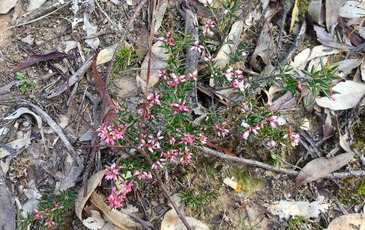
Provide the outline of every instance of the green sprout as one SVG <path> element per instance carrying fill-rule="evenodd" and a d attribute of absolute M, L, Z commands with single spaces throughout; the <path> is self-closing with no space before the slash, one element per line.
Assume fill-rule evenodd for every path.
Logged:
<path fill-rule="evenodd" d="M 19 88 L 22 93 L 26 93 L 27 87 L 29 87 L 33 89 L 34 89 L 36 85 L 35 84 L 35 83 L 30 81 L 26 79 L 24 75 L 20 72 L 16 72 L 16 74 L 15 75 L 17 80 L 23 81 L 21 85 L 20 84 Z"/>

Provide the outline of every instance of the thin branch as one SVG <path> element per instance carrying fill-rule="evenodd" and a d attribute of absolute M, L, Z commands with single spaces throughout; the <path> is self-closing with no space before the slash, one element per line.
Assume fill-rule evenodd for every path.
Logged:
<path fill-rule="evenodd" d="M 272 171 L 289 175 L 294 177 L 298 175 L 299 171 L 297 171 L 289 169 L 279 168 L 260 162 L 253 160 L 231 156 L 218 151 L 216 151 L 206 147 L 198 147 L 198 149 L 205 153 L 218 157 L 222 159 L 243 164 L 251 166 L 255 166 L 266 170 Z M 333 173 L 326 176 L 325 178 L 332 179 L 336 179 L 354 177 L 364 177 L 365 175 L 365 171 L 361 170 L 355 170 L 357 171 L 352 171 L 337 173 Z"/>

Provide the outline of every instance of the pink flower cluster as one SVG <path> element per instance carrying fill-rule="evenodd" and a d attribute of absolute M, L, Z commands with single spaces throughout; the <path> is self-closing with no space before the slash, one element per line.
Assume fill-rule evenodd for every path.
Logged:
<path fill-rule="evenodd" d="M 249 124 L 248 125 L 244 119 L 241 124 L 241 126 L 245 127 L 247 130 L 243 133 L 242 138 L 245 140 L 247 140 L 251 132 L 252 132 L 256 135 L 258 134 L 258 130 L 264 126 L 264 124 L 256 124 L 256 125 L 252 127 Z"/>
<path fill-rule="evenodd" d="M 197 73 L 196 69 L 193 73 L 188 73 L 185 75 L 176 75 L 175 73 L 171 73 L 168 75 L 165 70 L 159 70 L 159 77 L 164 79 L 167 80 L 167 84 L 171 87 L 175 87 L 179 84 L 188 80 L 197 80 Z"/>
<path fill-rule="evenodd" d="M 211 36 L 214 35 L 214 32 L 210 31 L 212 30 L 210 29 L 215 27 L 215 21 L 211 19 L 207 19 L 204 26 L 203 33 L 204 34 Z"/>
<path fill-rule="evenodd" d="M 117 175 L 120 175 L 119 170 L 123 168 L 124 167 L 120 166 L 116 167 L 116 163 L 114 162 L 110 165 L 112 166 L 106 166 L 105 177 L 106 181 L 107 180 L 117 181 Z"/>
<path fill-rule="evenodd" d="M 160 131 L 155 135 L 157 136 L 154 136 L 151 134 L 147 136 L 146 134 L 142 135 L 142 138 L 140 147 L 143 148 L 147 148 L 150 153 L 154 153 L 154 151 L 161 148 L 160 143 L 159 141 L 163 139 L 164 137 L 165 136 L 161 136 L 161 131 Z"/>
<path fill-rule="evenodd" d="M 269 124 L 272 129 L 276 128 L 277 126 L 281 126 L 285 124 L 286 123 L 285 119 L 282 118 L 277 116 L 272 115 L 268 117 L 264 117 L 261 124 L 257 124 L 253 126 L 250 126 L 244 119 L 240 125 L 247 129 L 246 130 L 243 134 L 242 137 L 244 140 L 247 140 L 250 134 L 253 133 L 256 135 L 258 134 L 258 130 L 259 130 L 265 126 L 267 124 Z M 271 147 L 276 145 L 276 143 L 270 142 Z M 272 110 L 271 113 L 272 114 L 273 114 Z"/>
<path fill-rule="evenodd" d="M 203 52 L 201 51 L 204 50 L 204 46 L 199 44 L 199 41 L 195 41 L 194 44 L 195 45 L 191 47 L 190 50 L 194 51 L 198 51 L 199 53 Z"/>
<path fill-rule="evenodd" d="M 281 126 L 285 124 L 286 123 L 285 119 L 284 119 L 281 117 L 273 116 L 269 116 L 271 117 L 265 117 L 263 120 L 266 122 L 270 123 L 270 124 L 272 128 L 276 128 L 277 126 Z"/>
<path fill-rule="evenodd" d="M 225 121 L 223 122 L 221 123 L 223 124 L 219 124 L 215 122 L 213 126 L 213 130 L 217 132 L 218 132 L 218 136 L 222 136 L 223 138 L 229 135 L 229 130 L 225 127 L 228 126 L 228 122 L 226 121 Z"/>
<path fill-rule="evenodd" d="M 147 98 L 147 99 L 149 102 L 149 108 L 152 108 L 155 104 L 161 106 L 161 103 L 159 99 L 159 95 L 155 95 L 152 93 L 148 93 Z"/>
<path fill-rule="evenodd" d="M 107 198 L 109 205 L 110 208 L 120 208 L 122 202 L 124 202 L 128 193 L 129 193 L 133 190 L 132 187 L 137 183 L 136 181 L 132 181 L 128 183 L 123 180 L 120 180 L 120 187 L 122 187 L 118 189 L 114 186 L 112 187 L 112 191 L 110 195 Z"/>
<path fill-rule="evenodd" d="M 179 113 L 186 112 L 190 112 L 189 108 L 186 104 L 186 100 L 178 99 L 178 102 L 176 103 L 171 103 L 170 105 L 174 111 L 173 115 L 175 115 Z"/>
<path fill-rule="evenodd" d="M 184 134 L 184 139 L 178 143 L 184 145 L 186 145 L 187 147 L 188 144 L 193 147 L 196 145 L 194 143 L 195 135 L 191 134 L 184 133 L 183 136 Z"/>
<path fill-rule="evenodd" d="M 170 31 L 166 33 L 166 37 L 159 37 L 158 40 L 166 42 L 169 46 L 173 46 L 175 45 L 174 41 L 175 42 L 174 38 L 171 37 L 171 33 Z"/>
<path fill-rule="evenodd" d="M 205 62 L 210 63 L 214 62 L 215 60 L 215 58 L 214 58 L 210 55 L 205 56 L 207 55 L 205 55 L 202 57 Z"/>
<path fill-rule="evenodd" d="M 104 140 L 106 144 L 111 145 L 115 145 L 115 141 L 119 140 L 124 139 L 124 137 L 128 123 L 122 124 L 117 127 L 107 126 L 104 123 L 96 130 L 99 131 L 98 137 L 99 136 L 101 140 Z"/>
<path fill-rule="evenodd" d="M 123 179 L 121 178 L 118 179 L 117 177 L 120 173 L 119 170 L 125 167 L 121 166 L 116 167 L 116 163 L 114 162 L 110 166 L 106 166 L 105 169 L 105 179 L 108 180 L 115 182 L 119 185 L 118 188 L 116 186 L 112 186 L 112 190 L 110 195 L 107 198 L 110 208 L 120 208 L 121 203 L 126 199 L 127 194 L 131 192 L 133 186 L 138 183 L 137 182 L 133 180 L 128 183 Z M 152 179 L 152 176 L 151 172 L 147 172 L 139 170 L 137 170 L 132 174 L 135 176 L 140 180 L 143 180 Z"/>
<path fill-rule="evenodd" d="M 139 180 L 143 180 L 152 179 L 152 175 L 151 172 L 146 172 L 138 170 L 136 170 L 133 175 L 134 175 L 135 177 L 136 175 Z"/>
<path fill-rule="evenodd" d="M 287 135 L 283 137 L 285 138 L 289 136 L 289 138 L 291 142 L 291 144 L 293 147 L 298 145 L 300 140 L 300 135 L 296 133 L 291 130 L 290 130 L 288 135 Z"/>
<path fill-rule="evenodd" d="M 244 91 L 246 89 L 250 86 L 246 81 L 244 78 L 243 73 L 244 72 L 239 69 L 234 69 L 233 67 L 229 67 L 226 71 L 226 72 L 222 74 L 227 80 L 227 81 L 231 82 L 234 88 L 238 88 L 240 91 Z"/>

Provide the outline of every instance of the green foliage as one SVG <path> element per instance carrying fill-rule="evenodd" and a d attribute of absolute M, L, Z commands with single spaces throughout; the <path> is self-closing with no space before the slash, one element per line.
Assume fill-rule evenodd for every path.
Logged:
<path fill-rule="evenodd" d="M 26 93 L 28 87 L 32 88 L 33 89 L 34 89 L 36 85 L 35 84 L 35 83 L 30 81 L 26 79 L 24 75 L 20 72 L 16 72 L 16 74 L 15 75 L 17 80 L 23 81 L 23 83 L 19 86 L 19 90 L 23 93 Z"/>
<path fill-rule="evenodd" d="M 358 190 L 358 193 L 364 196 L 365 196 L 365 180 L 360 186 Z"/>
<path fill-rule="evenodd" d="M 133 47 L 122 46 L 118 52 L 116 59 L 116 65 L 119 70 L 123 71 L 127 69 L 131 64 L 136 57 L 137 59 L 137 55 L 135 54 L 133 54 Z"/>
<path fill-rule="evenodd" d="M 76 196 L 73 192 L 66 190 L 65 191 L 61 191 L 59 195 L 46 195 L 42 196 L 37 208 L 33 213 L 28 213 L 26 217 L 21 216 L 19 222 L 18 229 L 40 229 L 42 230 L 59 228 L 65 221 L 65 217 L 70 210 L 74 203 Z"/>
<path fill-rule="evenodd" d="M 181 194 L 181 198 L 183 203 L 188 207 L 191 207 L 195 209 L 199 212 L 201 212 L 202 208 L 209 203 L 214 199 L 215 195 L 213 192 L 208 192 L 201 194 L 196 194 L 192 191 L 186 191 Z"/>
<path fill-rule="evenodd" d="M 320 230 L 325 228 L 311 220 L 301 217 L 297 217 L 288 222 L 288 225 L 287 230 L 297 230 L 316 229 Z"/>
<path fill-rule="evenodd" d="M 315 97 L 316 96 L 317 96 L 321 93 L 325 95 L 327 97 L 331 99 L 331 97 L 332 93 L 336 93 L 331 91 L 332 83 L 334 80 L 341 79 L 337 76 L 335 76 L 338 67 L 329 67 L 328 65 L 324 65 L 323 61 L 321 59 L 321 69 L 316 71 L 314 66 L 313 65 L 310 71 L 305 70 L 301 71 L 309 77 L 304 79 L 303 78 L 302 83 L 307 85 Z"/>

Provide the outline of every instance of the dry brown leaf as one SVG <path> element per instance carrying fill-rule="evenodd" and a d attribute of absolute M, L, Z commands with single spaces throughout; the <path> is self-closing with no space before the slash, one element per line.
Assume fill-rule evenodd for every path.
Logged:
<path fill-rule="evenodd" d="M 161 230 L 186 230 L 186 227 L 177 215 L 177 213 L 174 208 L 165 213 L 163 220 L 162 220 L 161 224 Z M 202 222 L 192 217 L 187 217 L 186 215 L 185 219 L 189 224 L 192 229 L 203 230 L 209 230 L 208 226 Z M 182 205 L 181 204 L 181 198 L 179 194 L 175 194 L 171 196 L 173 197 L 172 198 L 175 202 L 178 205 L 179 209 L 183 209 Z M 170 208 L 171 207 L 173 205 L 169 204 Z"/>
<path fill-rule="evenodd" d="M 344 135 L 346 136 L 344 136 L 340 134 L 339 137 L 339 143 L 342 149 L 346 151 L 347 152 L 351 153 L 353 152 L 350 146 L 349 140 L 348 142 L 346 139 L 347 134 Z"/>
<path fill-rule="evenodd" d="M 165 49 L 161 46 L 163 45 L 163 41 L 157 41 L 152 47 L 152 52 L 151 69 L 149 79 L 149 87 L 151 87 L 156 84 L 159 80 L 159 74 L 158 70 L 163 69 L 167 67 L 167 61 L 170 55 L 171 54 L 167 54 Z M 141 66 L 141 75 L 137 77 L 137 82 L 142 89 L 142 90 L 146 90 L 146 88 L 147 82 L 146 84 L 147 78 L 148 61 L 149 59 L 148 54 L 147 54 L 143 61 L 143 62 Z"/>
<path fill-rule="evenodd" d="M 308 62 L 313 59 L 315 58 L 322 57 L 334 54 L 339 53 L 339 50 L 337 49 L 331 48 L 327 46 L 321 45 L 311 48 L 313 49 L 311 50 L 308 48 L 302 51 L 297 55 L 294 57 L 294 61 L 291 64 L 292 67 L 300 70 L 304 69 Z"/>
<path fill-rule="evenodd" d="M 215 58 L 217 67 L 223 68 L 228 64 L 229 64 L 230 57 L 229 57 L 231 53 L 235 51 L 237 47 L 237 45 L 232 44 L 231 40 L 238 42 L 240 38 L 241 33 L 243 29 L 244 24 L 243 21 L 238 21 L 233 24 L 229 33 L 225 39 L 224 44 L 220 49 L 218 52 L 217 56 Z"/>
<path fill-rule="evenodd" d="M 365 84 L 352 81 L 344 81 L 346 82 L 341 82 L 336 85 L 331 89 L 335 92 L 339 92 L 334 95 L 335 99 L 335 101 L 326 97 L 316 98 L 316 101 L 318 105 L 324 108 L 328 108 L 332 110 L 344 110 L 348 109 L 353 108 L 358 104 L 361 98 L 365 93 Z"/>
<path fill-rule="evenodd" d="M 290 26 L 289 33 L 292 33 L 296 19 L 298 15 L 298 0 L 295 0 L 293 7 L 291 18 L 291 21 Z"/>
<path fill-rule="evenodd" d="M 117 46 L 117 44 L 115 44 L 105 48 L 99 52 L 97 57 L 96 64 L 97 65 L 103 64 L 110 61 L 112 58 L 114 53 Z"/>
<path fill-rule="evenodd" d="M 306 164 L 306 165 L 299 173 L 296 179 L 296 188 L 297 188 L 305 184 L 319 179 L 324 177 L 337 170 L 344 166 L 353 159 L 354 153 L 350 152 L 342 154 L 341 154 L 334 157 L 323 157 L 315 159 Z"/>
<path fill-rule="evenodd" d="M 339 8 L 339 16 L 346 18 L 360 18 L 364 16 L 365 14 L 365 2 L 352 1 L 348 1 Z"/>
<path fill-rule="evenodd" d="M 339 9 L 344 2 L 346 2 L 346 0 L 327 0 L 325 1 L 326 17 L 326 26 L 327 30 L 331 32 L 331 31 L 336 24 L 339 16 Z"/>
<path fill-rule="evenodd" d="M 165 14 L 168 4 L 167 0 L 160 0 L 159 2 L 158 0 L 158 5 L 156 6 L 155 17 L 155 33 L 157 32 L 161 25 L 163 20 L 163 18 Z"/>
<path fill-rule="evenodd" d="M 323 25 L 325 21 L 325 10 L 324 5 L 323 5 L 321 0 L 312 0 L 309 4 L 307 12 L 313 22 L 319 25 Z"/>
<path fill-rule="evenodd" d="M 363 213 L 352 213 L 354 214 L 349 214 L 340 216 L 336 218 L 328 225 L 327 230 L 339 230 L 352 229 L 365 230 L 365 214 Z"/>
<path fill-rule="evenodd" d="M 337 73 L 341 73 L 343 76 L 344 77 L 351 73 L 353 69 L 357 68 L 361 63 L 363 63 L 364 58 L 355 58 L 353 59 L 348 59 L 338 62 L 331 64 L 331 67 L 333 67 L 337 66 Z"/>
<path fill-rule="evenodd" d="M 14 8 L 17 3 L 17 0 L 1 0 L 0 3 L 0 14 L 5 14 L 9 12 L 12 8 Z"/>
<path fill-rule="evenodd" d="M 250 61 L 250 65 L 256 70 L 260 70 L 260 66 L 257 62 L 257 56 L 261 57 L 263 62 L 267 65 L 270 63 L 270 58 L 269 54 L 271 49 L 273 49 L 274 45 L 273 46 L 273 41 L 270 34 L 270 29 L 272 26 L 271 24 L 265 23 L 261 31 L 261 33 L 255 49 L 251 59 Z"/>
<path fill-rule="evenodd" d="M 81 221 L 82 219 L 82 212 L 85 205 L 89 198 L 104 176 L 105 172 L 105 170 L 102 170 L 91 176 L 87 182 L 87 193 L 85 197 L 84 196 L 84 189 L 85 185 L 80 188 L 78 195 L 75 201 L 75 212 L 77 216 Z"/>
<path fill-rule="evenodd" d="M 347 50 L 352 46 L 347 45 L 343 43 L 338 42 L 336 38 L 331 34 L 327 32 L 325 28 L 315 25 L 313 25 L 313 27 L 316 32 L 317 39 L 321 44 L 326 46 L 343 50 Z"/>
<path fill-rule="evenodd" d="M 137 229 L 142 229 L 142 225 L 141 224 L 136 222 L 128 215 L 116 209 L 112 209 L 107 205 L 105 203 L 105 198 L 94 191 L 92 194 L 90 199 L 93 204 L 102 211 L 103 214 L 108 217 L 109 220 L 115 225 L 124 230 Z"/>

